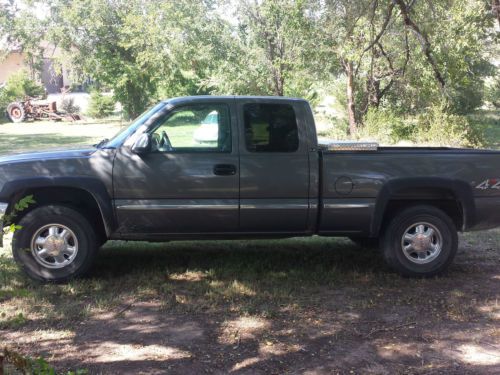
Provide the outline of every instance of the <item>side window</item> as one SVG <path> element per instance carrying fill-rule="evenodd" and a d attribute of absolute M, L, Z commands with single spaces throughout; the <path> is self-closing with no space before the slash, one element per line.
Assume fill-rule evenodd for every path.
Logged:
<path fill-rule="evenodd" d="M 165 118 L 161 119 L 152 134 L 155 149 L 161 152 L 211 151 L 214 152 L 231 152 L 231 135 L 229 109 L 226 105 L 216 104 L 201 104 L 199 105 L 185 106 L 174 110 L 168 114 Z"/>
<path fill-rule="evenodd" d="M 244 107 L 244 116 L 245 138 L 247 150 L 253 152 L 296 152 L 299 146 L 298 129 L 295 112 L 292 106 L 287 104 L 246 104 Z"/>

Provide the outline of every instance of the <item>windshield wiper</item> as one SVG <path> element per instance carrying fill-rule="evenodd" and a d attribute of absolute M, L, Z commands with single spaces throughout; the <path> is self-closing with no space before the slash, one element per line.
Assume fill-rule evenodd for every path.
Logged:
<path fill-rule="evenodd" d="M 99 149 L 100 148 L 105 145 L 105 144 L 109 142 L 109 140 L 110 139 L 106 138 L 102 140 L 96 144 L 92 145 L 95 147 Z"/>

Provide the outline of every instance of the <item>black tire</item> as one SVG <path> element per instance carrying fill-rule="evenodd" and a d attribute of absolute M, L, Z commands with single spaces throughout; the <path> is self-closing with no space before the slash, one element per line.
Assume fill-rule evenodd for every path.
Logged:
<path fill-rule="evenodd" d="M 451 218 L 441 210 L 432 206 L 421 205 L 408 208 L 395 215 L 385 230 L 381 243 L 381 249 L 385 260 L 389 266 L 403 276 L 408 277 L 430 277 L 443 273 L 452 262 L 457 251 L 458 245 L 457 229 Z M 415 240 L 408 241 L 403 239 L 407 231 L 410 237 L 417 234 L 419 226 L 422 235 Z M 408 246 L 408 252 L 403 251 L 403 246 Z M 411 233 L 414 227 L 416 232 Z M 439 242 L 442 246 L 436 246 Z M 429 236 L 430 232 L 435 234 Z M 437 252 L 435 248 L 441 249 Z"/>
<path fill-rule="evenodd" d="M 11 122 L 18 123 L 22 122 L 26 119 L 26 115 L 24 107 L 21 103 L 15 102 L 9 104 L 6 111 L 8 117 Z"/>
<path fill-rule="evenodd" d="M 359 247 L 361 248 L 368 249 L 378 249 L 379 247 L 379 240 L 378 238 L 360 237 L 349 237 L 349 239 Z"/>
<path fill-rule="evenodd" d="M 22 227 L 13 235 L 12 249 L 14 258 L 28 276 L 36 281 L 47 282 L 64 282 L 84 274 L 90 267 L 97 253 L 98 245 L 96 234 L 86 217 L 69 207 L 56 205 L 48 205 L 34 209 L 24 216 L 18 224 Z M 51 268 L 42 264 L 43 260 L 37 260 L 32 249 L 32 243 L 37 233 L 48 233 L 49 229 L 44 232 L 40 232 L 44 227 L 55 226 L 65 227 L 72 232 L 70 239 L 72 247 L 76 244 L 75 254 L 71 262 L 63 266 L 64 262 L 69 262 L 70 256 L 63 254 L 64 260 L 60 264 L 62 268 Z M 46 258 L 46 263 L 54 262 L 55 267 L 56 258 L 50 256 Z M 70 246 L 69 242 L 64 238 L 65 245 Z M 47 239 L 51 236 L 47 234 Z"/>

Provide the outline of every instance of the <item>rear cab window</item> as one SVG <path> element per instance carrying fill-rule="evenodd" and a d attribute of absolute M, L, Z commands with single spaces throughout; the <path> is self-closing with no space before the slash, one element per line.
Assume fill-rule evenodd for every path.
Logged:
<path fill-rule="evenodd" d="M 250 103 L 244 105 L 243 109 L 244 117 L 244 132 L 246 149 L 250 152 L 272 152 L 289 153 L 296 152 L 299 147 L 299 139 L 297 117 L 294 109 L 291 104 L 279 103 Z"/>

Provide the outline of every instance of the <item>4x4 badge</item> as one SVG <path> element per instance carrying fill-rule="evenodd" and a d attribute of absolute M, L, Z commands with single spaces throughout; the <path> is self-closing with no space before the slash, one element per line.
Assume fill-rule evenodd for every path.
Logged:
<path fill-rule="evenodd" d="M 483 181 L 474 188 L 484 190 L 491 189 L 496 189 L 500 190 L 500 179 L 487 179 Z"/>

